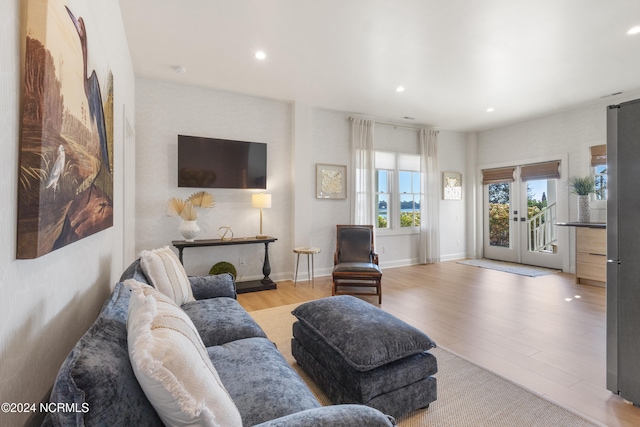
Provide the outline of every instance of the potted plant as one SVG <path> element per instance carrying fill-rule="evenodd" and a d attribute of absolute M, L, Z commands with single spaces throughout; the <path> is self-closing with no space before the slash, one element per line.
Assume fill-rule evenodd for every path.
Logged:
<path fill-rule="evenodd" d="M 589 201 L 589 193 L 595 193 L 595 182 L 592 176 L 579 177 L 575 176 L 568 179 L 568 184 L 572 193 L 578 195 L 578 222 L 590 222 Z"/>

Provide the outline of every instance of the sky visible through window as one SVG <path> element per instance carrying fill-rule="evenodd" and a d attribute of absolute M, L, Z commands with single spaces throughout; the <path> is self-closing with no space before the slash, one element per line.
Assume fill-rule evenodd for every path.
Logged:
<path fill-rule="evenodd" d="M 543 191 L 548 197 L 547 184 L 547 180 L 537 180 L 535 181 L 529 181 L 528 186 L 532 191 L 533 195 L 533 199 L 540 201 L 542 200 Z"/>

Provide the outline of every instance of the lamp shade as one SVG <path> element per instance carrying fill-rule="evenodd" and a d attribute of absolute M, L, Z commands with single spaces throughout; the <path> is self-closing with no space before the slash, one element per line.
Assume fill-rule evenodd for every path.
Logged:
<path fill-rule="evenodd" d="M 271 208 L 271 194 L 258 193 L 252 195 L 252 207 L 255 208 Z"/>

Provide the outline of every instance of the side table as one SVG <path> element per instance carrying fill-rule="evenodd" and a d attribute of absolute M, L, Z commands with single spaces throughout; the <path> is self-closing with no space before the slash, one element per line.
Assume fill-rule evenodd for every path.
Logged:
<path fill-rule="evenodd" d="M 320 248 L 314 247 L 298 247 L 293 249 L 293 252 L 297 255 L 296 272 L 295 270 L 294 286 L 296 286 L 297 282 L 298 269 L 299 265 L 299 259 L 301 254 L 306 254 L 307 256 L 308 278 L 314 288 L 314 263 L 313 256 L 321 252 Z M 310 263 L 308 258 L 311 257 L 311 270 L 309 270 Z"/>

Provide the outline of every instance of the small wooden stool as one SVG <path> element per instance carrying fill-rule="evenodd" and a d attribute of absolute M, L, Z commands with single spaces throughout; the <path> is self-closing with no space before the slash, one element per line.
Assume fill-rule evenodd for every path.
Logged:
<path fill-rule="evenodd" d="M 307 255 L 308 276 L 313 288 L 314 286 L 314 264 L 313 255 L 317 254 L 321 252 L 320 248 L 314 247 L 298 247 L 293 249 L 293 252 L 297 255 L 296 272 L 295 270 L 294 286 L 296 286 L 297 282 L 298 269 L 299 265 L 299 258 L 302 253 Z M 309 262 L 309 257 L 311 257 L 311 270 L 309 270 L 310 263 Z"/>

